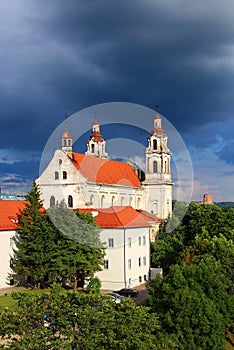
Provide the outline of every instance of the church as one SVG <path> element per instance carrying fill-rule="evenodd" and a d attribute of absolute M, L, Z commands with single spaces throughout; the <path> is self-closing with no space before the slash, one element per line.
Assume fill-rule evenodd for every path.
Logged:
<path fill-rule="evenodd" d="M 69 208 L 80 208 L 84 209 L 95 208 L 106 208 L 116 206 L 124 207 L 129 206 L 137 210 L 143 210 L 161 219 L 165 219 L 172 213 L 172 186 L 170 164 L 170 151 L 167 144 L 167 136 L 164 132 L 160 115 L 157 112 L 153 120 L 153 127 L 148 139 L 148 145 L 145 151 L 145 174 L 131 164 L 109 159 L 106 147 L 106 142 L 101 132 L 100 126 L 97 120 L 94 121 L 90 138 L 87 142 L 87 151 L 83 154 L 73 152 L 72 130 L 68 131 L 68 124 L 61 138 L 61 148 L 55 151 L 53 157 L 47 167 L 36 181 L 40 188 L 42 199 L 46 209 L 60 201 L 64 200 Z"/>
<path fill-rule="evenodd" d="M 145 151 L 145 173 L 131 164 L 109 159 L 105 140 L 101 133 L 100 126 L 97 120 L 94 121 L 90 138 L 87 142 L 87 151 L 83 154 L 73 152 L 73 140 L 67 124 L 61 139 L 61 148 L 56 150 L 47 167 L 36 181 L 40 189 L 43 205 L 47 209 L 64 200 L 68 208 L 83 211 L 87 211 L 91 213 L 100 229 L 100 238 L 106 247 L 102 270 L 95 274 L 101 281 L 102 289 L 113 290 L 129 287 L 136 287 L 148 280 L 151 276 L 150 259 L 150 241 L 154 240 L 159 226 L 172 212 L 172 186 L 170 164 L 170 151 L 167 145 L 167 137 L 163 130 L 161 117 L 157 113 L 153 120 L 153 128 L 148 137 L 148 145 Z M 8 287 L 8 277 L 11 270 L 11 258 L 14 246 L 13 240 L 18 228 L 18 217 L 26 204 L 22 201 L 2 201 L 0 203 L 0 255 L 1 259 L 0 270 L 0 288 Z"/>

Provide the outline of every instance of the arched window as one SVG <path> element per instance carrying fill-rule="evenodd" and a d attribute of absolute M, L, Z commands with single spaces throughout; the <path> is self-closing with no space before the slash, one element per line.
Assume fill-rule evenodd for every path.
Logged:
<path fill-rule="evenodd" d="M 104 201 L 105 197 L 103 194 L 101 197 L 101 207 L 102 209 L 104 205 Z"/>
<path fill-rule="evenodd" d="M 94 202 L 94 195 L 91 195 L 90 198 L 90 204 L 91 206 Z"/>
<path fill-rule="evenodd" d="M 67 179 L 67 172 L 65 171 L 63 171 L 63 179 Z"/>
<path fill-rule="evenodd" d="M 94 144 L 91 144 L 91 153 L 94 153 Z"/>
<path fill-rule="evenodd" d="M 55 172 L 55 180 L 58 180 L 59 178 L 59 174 L 56 170 Z"/>
<path fill-rule="evenodd" d="M 124 204 L 124 197 L 122 197 L 121 200 L 121 206 L 125 205 Z"/>
<path fill-rule="evenodd" d="M 165 163 L 165 173 L 167 173 L 167 161 L 163 162 Z"/>
<path fill-rule="evenodd" d="M 66 139 L 64 139 L 63 142 L 63 146 L 66 147 L 67 145 Z"/>
<path fill-rule="evenodd" d="M 157 161 L 153 161 L 153 172 L 156 173 L 157 173 Z"/>
<path fill-rule="evenodd" d="M 50 207 L 55 206 L 55 198 L 56 197 L 52 196 L 50 198 Z"/>
<path fill-rule="evenodd" d="M 153 142 L 153 150 L 157 150 L 157 140 L 154 139 Z"/>
<path fill-rule="evenodd" d="M 112 196 L 111 203 L 112 207 L 114 205 L 115 197 L 116 196 Z"/>
<path fill-rule="evenodd" d="M 133 202 L 133 198 L 131 196 L 129 199 L 129 206 L 132 206 Z"/>
<path fill-rule="evenodd" d="M 73 208 L 73 198 L 70 194 L 68 197 L 68 206 L 69 208 Z"/>

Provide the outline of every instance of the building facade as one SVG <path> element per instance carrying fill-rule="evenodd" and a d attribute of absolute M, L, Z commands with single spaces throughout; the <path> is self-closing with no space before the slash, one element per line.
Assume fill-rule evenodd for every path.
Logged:
<path fill-rule="evenodd" d="M 167 145 L 167 137 L 162 128 L 160 115 L 156 114 L 153 121 L 153 128 L 148 140 L 148 146 L 145 152 L 146 169 L 144 182 L 139 178 L 133 166 L 129 164 L 108 159 L 108 154 L 106 151 L 106 143 L 100 132 L 100 127 L 96 119 L 94 122 L 90 139 L 87 143 L 87 150 L 85 154 L 73 153 L 72 137 L 67 127 L 62 136 L 62 144 L 61 149 L 56 150 L 52 159 L 47 167 L 36 181 L 40 188 L 42 198 L 46 209 L 60 201 L 65 200 L 69 208 L 106 208 L 110 206 L 131 206 L 135 209 L 141 209 L 153 214 L 162 219 L 166 219 L 172 213 L 172 188 L 170 164 L 170 151 Z"/>

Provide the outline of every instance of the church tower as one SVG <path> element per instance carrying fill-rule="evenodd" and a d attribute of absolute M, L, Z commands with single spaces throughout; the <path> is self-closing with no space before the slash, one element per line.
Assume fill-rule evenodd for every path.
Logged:
<path fill-rule="evenodd" d="M 72 157 L 72 137 L 69 131 L 68 130 L 68 126 L 66 122 L 65 130 L 62 136 L 62 150 L 70 157 Z M 67 121 L 68 116 L 69 115 L 65 114 L 65 118 Z"/>
<path fill-rule="evenodd" d="M 95 120 L 94 119 L 92 132 L 89 140 L 87 143 L 87 150 L 84 154 L 89 155 L 101 158 L 107 159 L 108 157 L 108 155 L 105 150 L 105 146 L 106 142 L 102 137 L 100 130 L 100 126 L 97 120 Z"/>
<path fill-rule="evenodd" d="M 154 214 L 160 218 L 165 219 L 171 214 L 172 210 L 172 187 L 170 165 L 170 151 L 167 145 L 167 141 L 168 139 L 162 128 L 160 115 L 157 113 L 154 118 L 154 125 L 151 133 L 148 138 L 148 146 L 145 151 L 146 163 L 145 181 L 143 183 L 146 193 L 146 197 L 145 209 L 149 212 Z"/>

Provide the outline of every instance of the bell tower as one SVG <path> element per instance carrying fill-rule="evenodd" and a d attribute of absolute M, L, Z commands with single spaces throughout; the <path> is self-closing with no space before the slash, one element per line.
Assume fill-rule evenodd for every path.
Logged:
<path fill-rule="evenodd" d="M 68 132 L 68 128 L 67 121 L 66 123 L 65 130 L 62 136 L 62 150 L 70 157 L 72 157 L 72 137 L 69 131 Z M 68 116 L 66 113 L 65 115 L 66 122 L 67 120 Z"/>
<path fill-rule="evenodd" d="M 162 121 L 160 116 L 157 112 L 153 121 L 153 128 L 151 133 L 148 137 L 148 146 L 145 151 L 146 163 L 145 181 L 143 182 L 146 192 L 146 204 L 145 206 L 147 211 L 154 214 L 160 218 L 165 219 L 172 213 L 172 188 L 170 164 L 170 151 L 167 145 L 168 139 L 162 128 Z"/>
<path fill-rule="evenodd" d="M 107 159 L 108 157 L 108 155 L 106 151 L 105 150 L 106 141 L 103 139 L 100 130 L 100 126 L 97 120 L 94 120 L 93 125 L 92 132 L 89 140 L 87 143 L 87 150 L 84 154 L 89 155 L 101 158 Z"/>

